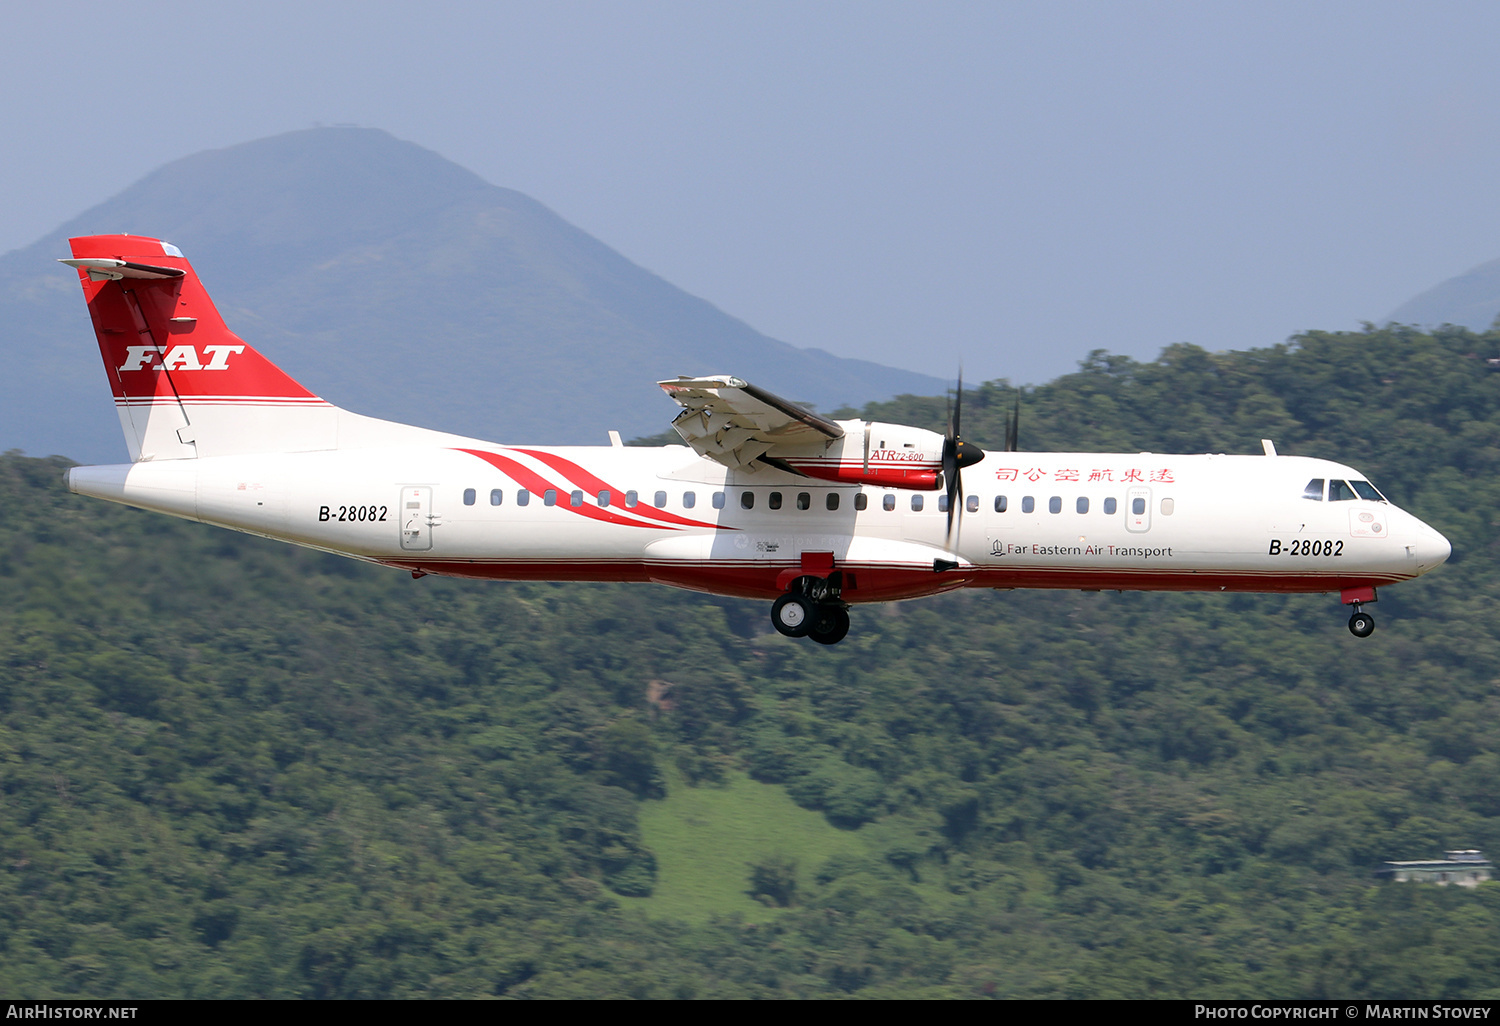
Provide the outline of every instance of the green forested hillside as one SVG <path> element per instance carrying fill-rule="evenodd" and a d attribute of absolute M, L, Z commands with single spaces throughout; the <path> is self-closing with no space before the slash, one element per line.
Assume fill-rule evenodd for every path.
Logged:
<path fill-rule="evenodd" d="M 1270 436 L 1282 452 L 1342 458 L 1452 539 L 1455 557 L 1431 576 L 1383 592 L 1372 639 L 1352 639 L 1336 597 L 971 592 L 854 612 L 855 632 L 833 649 L 770 634 L 765 606 L 649 587 L 482 584 L 424 579 L 67 495 L 60 460 L 0 458 L 0 993 L 21 996 L 891 996 L 1500 997 L 1500 882 L 1471 892 L 1375 882 L 1381 859 L 1429 857 L 1448 847 L 1500 848 L 1500 630 L 1494 622 L 1500 447 L 1500 336 L 1393 331 L 1308 336 L 1292 347 L 1218 355 L 1176 346 L 1148 365 L 1096 353 L 1081 371 L 1022 396 L 1024 447 L 1253 452 Z M 772 817 L 788 798 L 823 821 L 738 856 L 725 816 Z M 983 445 L 1001 438 L 1014 393 L 996 382 L 965 397 L 965 433 Z M 886 403 L 866 415 L 940 426 L 943 399 Z M 763 900 L 756 915 L 721 897 L 725 873 Z M 719 846 L 690 864 L 681 857 L 698 836 Z M 675 889 L 667 871 L 722 877 Z M 683 916 L 681 893 L 709 895 Z"/>

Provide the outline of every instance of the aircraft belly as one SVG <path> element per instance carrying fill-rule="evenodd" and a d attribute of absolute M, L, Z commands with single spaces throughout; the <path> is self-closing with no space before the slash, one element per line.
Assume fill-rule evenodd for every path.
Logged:
<path fill-rule="evenodd" d="M 933 594 L 965 586 L 964 567 L 944 573 L 934 571 L 934 560 L 947 556 L 945 549 L 905 541 L 840 534 L 768 535 L 746 531 L 680 536 L 653 541 L 646 549 L 647 577 L 654 582 L 701 591 L 760 598 L 775 597 L 785 591 L 788 579 L 799 574 L 803 556 L 825 553 L 832 557 L 834 569 L 842 572 L 842 597 L 851 604 Z"/>

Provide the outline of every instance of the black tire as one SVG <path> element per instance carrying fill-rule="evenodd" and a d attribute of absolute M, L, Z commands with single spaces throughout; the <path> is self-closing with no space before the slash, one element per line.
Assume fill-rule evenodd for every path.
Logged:
<path fill-rule="evenodd" d="M 1359 612 L 1352 615 L 1348 623 L 1349 630 L 1355 637 L 1364 638 L 1370 636 L 1375 630 L 1375 621 L 1369 613 Z"/>
<path fill-rule="evenodd" d="M 816 623 L 810 631 L 810 635 L 814 641 L 826 645 L 836 644 L 846 636 L 850 628 L 850 619 L 847 609 L 841 606 L 824 606 L 820 608 Z"/>
<path fill-rule="evenodd" d="M 787 593 L 777 599 L 773 605 L 771 615 L 772 624 L 778 632 L 789 637 L 803 637 L 809 633 L 817 619 L 818 608 L 804 596 Z"/>

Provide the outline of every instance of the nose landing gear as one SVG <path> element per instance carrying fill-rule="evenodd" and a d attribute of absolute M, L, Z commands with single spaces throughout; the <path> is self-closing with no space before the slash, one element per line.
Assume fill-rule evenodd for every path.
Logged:
<path fill-rule="evenodd" d="M 836 571 L 825 578 L 807 575 L 796 578 L 787 592 L 776 600 L 771 609 L 772 624 L 779 633 L 789 637 L 810 637 L 818 643 L 828 645 L 836 644 L 846 636 L 850 627 L 848 607 L 840 598 L 841 574 Z"/>
<path fill-rule="evenodd" d="M 1362 610 L 1362 604 L 1366 602 L 1376 602 L 1378 598 L 1374 587 L 1358 588 L 1344 589 L 1341 593 L 1341 599 L 1344 604 L 1352 606 L 1353 612 L 1348 622 L 1348 629 L 1356 638 L 1368 638 L 1375 630 L 1374 617 Z"/>

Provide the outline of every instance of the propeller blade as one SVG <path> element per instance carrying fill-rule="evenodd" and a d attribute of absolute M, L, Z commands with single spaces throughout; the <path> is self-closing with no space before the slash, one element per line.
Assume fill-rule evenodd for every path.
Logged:
<path fill-rule="evenodd" d="M 952 419 L 950 427 L 955 439 L 960 435 L 961 411 L 963 393 L 962 376 L 962 370 L 960 366 L 957 378 L 957 384 Z"/>
<path fill-rule="evenodd" d="M 984 452 L 976 446 L 963 442 L 961 435 L 962 371 L 960 367 L 954 403 L 950 410 L 948 429 L 944 439 L 942 454 L 942 464 L 947 502 L 947 536 L 951 545 L 956 519 L 962 516 L 961 504 L 964 496 L 961 480 L 961 471 L 964 466 L 979 462 L 984 456 Z"/>
<path fill-rule="evenodd" d="M 1011 452 L 1018 451 L 1019 408 L 1020 390 L 1017 387 L 1012 416 L 1007 426 L 1006 439 L 1006 451 Z"/>
<path fill-rule="evenodd" d="M 960 496 L 961 489 L 960 472 L 955 461 L 952 475 L 945 479 L 947 503 L 947 535 L 951 542 L 953 532 L 955 517 L 962 514 L 957 504 L 961 501 Z"/>

